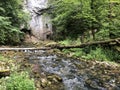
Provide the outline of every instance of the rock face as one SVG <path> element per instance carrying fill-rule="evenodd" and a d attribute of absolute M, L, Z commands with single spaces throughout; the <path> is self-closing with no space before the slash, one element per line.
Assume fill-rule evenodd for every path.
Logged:
<path fill-rule="evenodd" d="M 51 19 L 49 15 L 48 14 L 44 14 L 49 10 L 47 10 L 48 6 L 48 0 L 24 0 L 25 6 L 25 10 L 30 13 L 31 20 L 29 22 L 30 29 L 32 34 L 37 38 L 43 40 L 49 39 L 52 33 L 52 25 L 50 21 L 51 21 Z"/>

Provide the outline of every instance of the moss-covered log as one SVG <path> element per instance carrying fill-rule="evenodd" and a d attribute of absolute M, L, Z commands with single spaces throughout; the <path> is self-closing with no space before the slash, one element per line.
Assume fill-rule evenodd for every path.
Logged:
<path fill-rule="evenodd" d="M 106 45 L 110 46 L 115 45 L 119 46 L 120 44 L 120 38 L 116 38 L 118 39 L 112 39 L 103 41 L 99 41 L 93 42 L 83 43 L 79 45 L 75 45 L 63 46 L 58 45 L 54 46 L 51 46 L 51 48 L 63 49 L 76 48 L 83 48 L 87 46 L 96 45 Z"/>

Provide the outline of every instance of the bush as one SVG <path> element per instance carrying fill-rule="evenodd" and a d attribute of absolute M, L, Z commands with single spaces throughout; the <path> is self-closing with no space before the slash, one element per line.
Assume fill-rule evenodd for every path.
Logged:
<path fill-rule="evenodd" d="M 82 58 L 90 60 L 94 60 L 105 61 L 116 61 L 120 60 L 120 56 L 119 52 L 113 49 L 114 48 L 102 47 L 96 47 L 93 49 L 94 48 L 89 48 L 88 50 L 89 52 L 85 54 L 87 55 L 83 55 Z"/>
<path fill-rule="evenodd" d="M 0 16 L 0 44 L 13 44 L 14 45 L 20 43 L 21 40 L 24 36 L 24 34 L 19 30 L 20 29 L 11 25 L 12 24 L 9 19 L 11 18 L 5 17 Z"/>
<path fill-rule="evenodd" d="M 90 46 L 83 48 L 75 48 L 71 49 L 73 48 L 69 49 L 63 49 L 63 51 L 65 54 L 72 55 L 74 57 L 80 58 L 88 60 L 92 60 L 107 61 L 112 61 L 119 62 L 120 58 L 120 55 L 118 51 L 113 49 L 114 48 L 106 47 L 99 47 L 93 46 L 89 47 Z"/>
<path fill-rule="evenodd" d="M 7 80 L 6 85 L 6 90 L 35 90 L 35 88 L 34 81 L 29 79 L 29 77 L 28 73 L 24 72 L 20 73 L 19 75 L 19 73 L 15 73 L 11 75 L 9 79 Z"/>
<path fill-rule="evenodd" d="M 108 60 L 107 56 L 105 54 L 104 50 L 101 48 L 98 47 L 94 50 L 91 49 L 89 54 L 85 55 L 87 56 L 83 58 L 87 59 L 90 59 L 103 61 Z"/>

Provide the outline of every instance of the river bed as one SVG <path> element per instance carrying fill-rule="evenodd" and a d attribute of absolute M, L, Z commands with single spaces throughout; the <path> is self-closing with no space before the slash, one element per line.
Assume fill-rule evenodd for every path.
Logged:
<path fill-rule="evenodd" d="M 36 60 L 39 64 L 42 71 L 46 73 L 53 74 L 57 75 L 62 78 L 62 82 L 64 85 L 64 86 L 63 90 L 120 90 L 120 67 L 118 65 L 106 62 L 90 61 L 77 60 L 77 59 L 70 58 L 60 55 L 59 55 L 52 53 L 48 53 L 47 51 L 41 50 L 37 50 L 33 51 L 25 51 L 26 54 L 25 54 L 30 63 L 35 63 Z M 58 86 L 58 90 L 61 90 L 63 89 L 59 89 L 59 87 Z M 49 90 L 48 88 L 47 90 Z"/>

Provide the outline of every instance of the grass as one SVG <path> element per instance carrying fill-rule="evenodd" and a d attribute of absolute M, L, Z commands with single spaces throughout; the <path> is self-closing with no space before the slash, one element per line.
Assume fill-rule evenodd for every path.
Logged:
<path fill-rule="evenodd" d="M 120 61 L 120 56 L 119 52 L 112 48 L 107 47 L 93 46 L 87 46 L 89 47 L 81 48 L 77 48 L 65 49 L 61 50 L 66 54 L 71 56 L 72 54 L 72 57 L 83 58 L 81 59 L 92 60 L 107 61 L 111 61 L 120 62 L 119 59 Z M 66 40 L 58 42 L 63 45 L 76 45 L 81 43 L 77 40 L 75 41 L 74 41 L 68 39 Z"/>
<path fill-rule="evenodd" d="M 61 41 L 59 41 L 59 44 L 64 45 L 77 45 L 81 44 L 80 39 L 79 41 L 79 37 L 77 40 L 72 40 L 68 39 Z"/>
<path fill-rule="evenodd" d="M 29 74 L 26 72 L 20 72 L 22 73 L 17 73 L 11 74 L 11 75 L 8 79 L 6 83 L 6 90 L 35 90 L 34 80 L 32 80 L 29 78 Z"/>
<path fill-rule="evenodd" d="M 27 72 L 23 72 L 19 73 L 15 72 L 17 73 L 13 73 L 9 76 L 11 77 L 1 78 L 0 81 L 0 90 L 35 90 L 34 80 L 32 80 L 29 78 L 29 74 Z"/>
<path fill-rule="evenodd" d="M 8 59 L 3 56 L 0 54 L 0 61 L 7 61 Z"/>
<path fill-rule="evenodd" d="M 0 60 L 1 62 L 5 62 L 5 65 L 9 66 L 11 74 L 10 75 L 10 76 L 0 78 L 0 90 L 35 90 L 34 80 L 29 77 L 29 74 L 27 70 L 19 72 L 17 72 L 19 67 L 19 64 L 14 63 L 14 60 L 8 59 L 10 58 L 5 58 L 4 55 L 3 57 L 1 53 L 0 55 Z"/>

